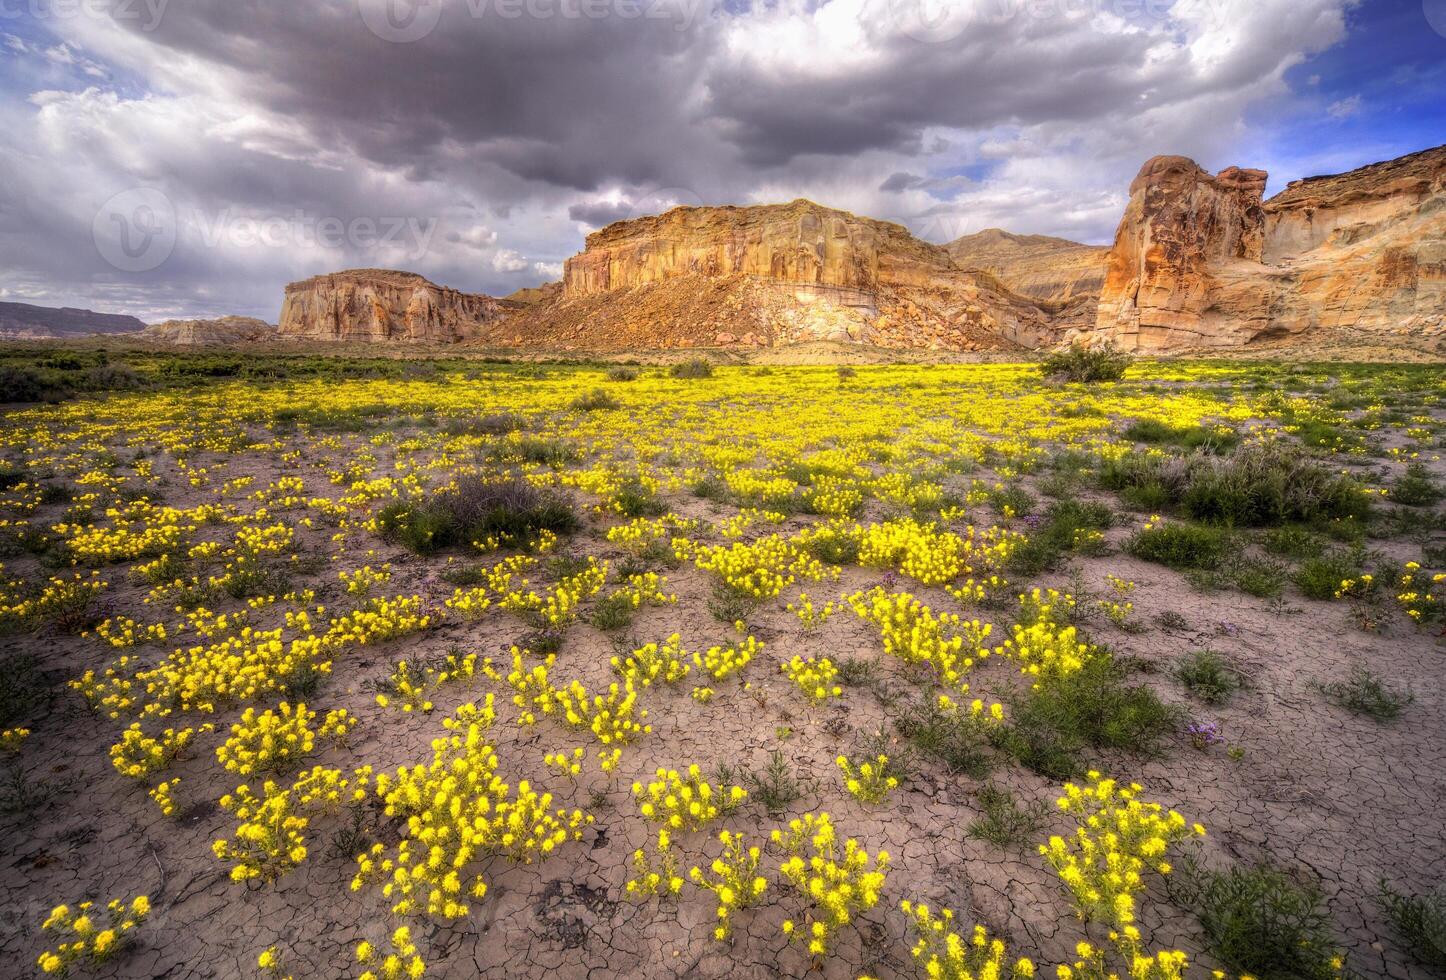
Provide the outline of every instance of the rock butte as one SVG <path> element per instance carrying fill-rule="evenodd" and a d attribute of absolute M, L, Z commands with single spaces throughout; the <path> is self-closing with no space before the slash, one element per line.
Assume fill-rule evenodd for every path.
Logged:
<path fill-rule="evenodd" d="M 1147 161 L 1135 180 L 1112 246 L 1105 247 L 989 229 L 942 246 L 921 241 L 899 226 L 806 202 L 745 207 L 689 207 L 613 224 L 587 236 L 585 250 L 567 261 L 562 282 L 520 291 L 503 300 L 446 289 L 410 273 L 355 269 L 288 285 L 279 334 L 319 340 L 473 341 L 490 345 L 584 350 L 779 345 L 820 339 L 901 348 L 956 350 L 1039 348 L 1078 339 L 1145 351 L 1232 347 L 1292 338 L 1402 338 L 1422 347 L 1443 342 L 1446 330 L 1446 157 L 1445 146 L 1333 176 L 1304 179 L 1265 201 L 1266 172 L 1232 167 L 1212 176 L 1186 157 L 1164 156 Z"/>
<path fill-rule="evenodd" d="M 435 343 L 451 343 L 470 338 L 484 322 L 504 316 L 505 304 L 494 298 L 440 286 L 415 273 L 372 269 L 361 269 L 316 276 L 287 286 L 277 333 L 284 338 L 345 341 L 401 341 Z"/>
<path fill-rule="evenodd" d="M 169 320 L 149 325 L 139 334 L 142 339 L 179 346 L 222 346 L 257 343 L 276 339 L 276 327 L 259 319 L 235 316 L 228 316 L 215 319 Z"/>

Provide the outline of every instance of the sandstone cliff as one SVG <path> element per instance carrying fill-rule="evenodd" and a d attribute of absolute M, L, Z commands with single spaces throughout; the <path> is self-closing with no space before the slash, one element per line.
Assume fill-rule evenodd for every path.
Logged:
<path fill-rule="evenodd" d="M 1171 350 L 1189 347 L 1231 347 L 1303 334 L 1337 334 L 1350 341 L 1366 335 L 1411 337 L 1432 344 L 1446 329 L 1446 146 L 1338 175 L 1296 181 L 1271 200 L 1262 201 L 1266 173 L 1232 167 L 1213 177 L 1183 157 L 1158 157 L 1146 163 L 1130 188 L 1130 199 L 1111 250 L 1095 328 L 1086 334 L 1134 350 Z"/>
<path fill-rule="evenodd" d="M 277 328 L 259 319 L 235 316 L 226 316 L 217 319 L 169 320 L 149 325 L 139 334 L 142 339 L 178 346 L 225 346 L 263 343 L 277 338 Z"/>
<path fill-rule="evenodd" d="M 783 344 L 824 339 L 898 347 L 962 350 L 1034 346 L 1052 337 L 1056 309 L 1015 294 L 993 276 L 959 270 L 944 248 L 918 240 L 902 227 L 799 200 L 788 204 L 745 207 L 683 207 L 658 215 L 615 223 L 587 237 L 585 251 L 566 262 L 562 293 L 553 301 L 535 303 L 508 321 L 488 325 L 481 337 L 486 342 L 572 347 L 658 347 Z"/>
<path fill-rule="evenodd" d="M 945 247 L 957 266 L 966 270 L 979 270 L 991 273 L 1013 291 L 1034 299 L 1058 302 L 1097 297 L 1103 284 L 1109 247 L 1085 245 L 1065 239 L 1040 235 L 1017 235 L 994 227 L 953 241 Z"/>
<path fill-rule="evenodd" d="M 281 337 L 330 341 L 395 341 L 449 343 L 472 337 L 485 324 L 506 315 L 506 307 L 494 298 L 439 286 L 414 273 L 387 270 L 361 269 L 322 275 L 287 285 L 278 328 Z"/>

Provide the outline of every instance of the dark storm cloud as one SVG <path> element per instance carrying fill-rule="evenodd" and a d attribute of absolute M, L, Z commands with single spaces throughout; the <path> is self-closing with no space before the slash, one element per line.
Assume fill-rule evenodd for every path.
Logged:
<path fill-rule="evenodd" d="M 206 312 L 255 312 L 270 317 L 284 281 L 349 264 L 401 264 L 458 287 L 505 293 L 549 275 L 582 244 L 577 229 L 634 215 L 650 201 L 738 203 L 803 195 L 910 223 L 947 197 L 958 220 L 1101 233 L 1139 159 L 1157 152 L 1200 152 L 1228 139 L 1250 99 L 1272 90 L 1285 66 L 1335 38 L 1342 0 L 1176 0 L 1169 21 L 1125 25 L 1117 19 L 1055 14 L 1003 0 L 945 7 L 968 15 L 956 34 L 901 18 L 915 0 L 778 0 L 750 3 L 703 0 L 418 0 L 171 0 L 155 22 L 85 18 L 36 25 L 65 45 L 62 57 L 29 40 L 0 81 L 0 123 L 16 136 L 0 153 L 9 180 L 0 192 L 0 260 L 11 284 L 41 285 L 73 302 L 87 293 L 131 296 L 137 283 Z M 124 274 L 98 254 L 91 224 L 109 196 L 137 187 L 164 190 L 182 219 L 176 253 L 158 270 Z M 351 237 L 337 247 L 317 247 L 310 232 L 321 223 L 408 218 L 432 229 L 421 252 Z M 291 223 L 277 242 L 238 245 L 230 231 L 250 220 Z M 1000 168 L 974 172 L 985 158 L 1002 161 Z"/>

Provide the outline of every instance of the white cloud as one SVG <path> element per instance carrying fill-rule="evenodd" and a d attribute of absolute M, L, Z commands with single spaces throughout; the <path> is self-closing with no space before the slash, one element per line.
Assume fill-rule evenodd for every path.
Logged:
<path fill-rule="evenodd" d="M 1362 97 L 1358 94 L 1332 103 L 1327 110 L 1328 114 L 1334 119 L 1344 119 L 1358 114 L 1362 105 Z"/>

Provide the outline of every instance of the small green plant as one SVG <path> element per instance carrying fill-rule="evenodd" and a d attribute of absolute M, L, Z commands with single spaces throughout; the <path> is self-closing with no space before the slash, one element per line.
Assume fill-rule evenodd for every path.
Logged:
<path fill-rule="evenodd" d="M 984 814 L 972 822 L 966 832 L 969 837 L 985 841 L 999 848 L 1022 847 L 1037 837 L 1048 810 L 1045 804 L 1037 802 L 1021 807 L 1009 789 L 988 781 L 976 793 L 976 799 Z"/>
<path fill-rule="evenodd" d="M 1176 667 L 1175 676 L 1194 697 L 1209 705 L 1220 705 L 1228 702 L 1242 685 L 1241 675 L 1219 654 L 1207 648 L 1189 653 Z"/>
<path fill-rule="evenodd" d="M 1230 535 L 1217 528 L 1187 523 L 1158 523 L 1136 532 L 1127 542 L 1126 550 L 1135 557 L 1179 570 L 1190 569 L 1213 569 L 1223 561 L 1230 547 Z"/>
<path fill-rule="evenodd" d="M 1014 516 L 1021 516 L 1030 513 L 1036 503 L 1033 497 L 1024 487 L 1014 485 L 1002 487 L 991 492 L 990 497 L 990 502 L 995 511 L 1001 514 L 1005 513 L 1006 509 Z"/>
<path fill-rule="evenodd" d="M 757 772 L 749 771 L 742 776 L 750 799 L 760 802 L 771 816 L 776 817 L 782 814 L 795 802 L 803 797 L 803 789 L 780 750 L 775 749 L 771 752 L 768 764 Z"/>
<path fill-rule="evenodd" d="M 1320 890 L 1313 884 L 1302 884 L 1272 867 L 1234 868 L 1221 872 L 1204 869 L 1188 859 L 1173 880 L 1177 886 L 1171 892 L 1197 915 L 1211 953 L 1228 969 L 1263 980 L 1336 980 L 1341 974 L 1343 955 L 1333 940 L 1330 916 L 1323 906 Z"/>
<path fill-rule="evenodd" d="M 628 366 L 619 365 L 609 368 L 606 374 L 608 380 L 616 382 L 628 382 L 636 380 L 639 375 L 638 369 Z"/>
<path fill-rule="evenodd" d="M 1363 666 L 1355 666 L 1346 680 L 1322 684 L 1319 689 L 1332 703 L 1356 713 L 1368 716 L 1379 722 L 1393 721 L 1414 699 L 1410 693 L 1395 690 Z"/>
<path fill-rule="evenodd" d="M 916 706 L 897 717 L 894 723 L 898 732 L 920 752 L 941 762 L 950 772 L 963 773 L 977 779 L 983 779 L 994 764 L 987 725 L 963 711 L 945 712 L 932 701 L 920 706 Z"/>
<path fill-rule="evenodd" d="M 1273 561 L 1245 558 L 1235 563 L 1231 570 L 1231 575 L 1235 585 L 1243 592 L 1259 598 L 1273 598 L 1281 594 L 1289 577 L 1289 571 L 1287 567 Z"/>
<path fill-rule="evenodd" d="M 1111 345 L 1088 347 L 1075 342 L 1067 349 L 1052 353 L 1040 364 L 1043 376 L 1083 383 L 1118 381 L 1124 377 L 1132 359 L 1127 353 L 1118 350 Z"/>
<path fill-rule="evenodd" d="M 1446 886 L 1438 885 L 1434 892 L 1418 896 L 1411 896 L 1399 893 L 1383 880 L 1380 887 L 1380 904 L 1410 954 L 1420 963 L 1440 976 L 1446 977 Z"/>

